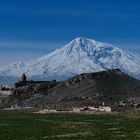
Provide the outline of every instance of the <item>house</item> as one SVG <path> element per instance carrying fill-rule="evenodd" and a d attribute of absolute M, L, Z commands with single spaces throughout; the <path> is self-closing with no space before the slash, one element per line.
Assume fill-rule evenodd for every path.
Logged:
<path fill-rule="evenodd" d="M 23 109 L 31 109 L 35 108 L 31 105 L 27 105 L 23 106 Z"/>
<path fill-rule="evenodd" d="M 111 108 L 110 107 L 106 107 L 102 106 L 104 107 L 99 107 L 99 111 L 102 112 L 111 112 Z"/>
<path fill-rule="evenodd" d="M 80 108 L 78 107 L 73 107 L 72 111 L 73 109 L 73 112 L 80 112 Z"/>
<path fill-rule="evenodd" d="M 0 93 L 1 95 L 5 95 L 8 96 L 13 94 L 14 93 L 15 85 L 15 84 L 2 84 L 4 85 L 0 85 Z"/>
<path fill-rule="evenodd" d="M 91 106 L 87 106 L 89 107 L 81 108 L 80 107 L 80 111 L 94 112 L 111 112 L 111 107 L 101 106 L 97 107 Z"/>

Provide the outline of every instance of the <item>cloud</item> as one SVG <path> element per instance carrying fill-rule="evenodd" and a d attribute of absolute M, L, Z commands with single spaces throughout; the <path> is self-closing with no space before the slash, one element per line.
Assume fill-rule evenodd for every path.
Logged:
<path fill-rule="evenodd" d="M 36 53 L 36 51 L 42 52 L 47 51 L 45 52 L 49 52 L 53 50 L 62 46 L 64 44 L 59 43 L 47 42 L 38 42 L 32 41 L 34 42 L 20 41 L 12 41 L 6 40 L 8 41 L 0 41 L 0 51 L 3 52 L 7 52 L 11 51 L 12 52 L 14 51 L 19 52 L 24 50 L 25 52 L 28 51 L 33 51 L 30 53 Z"/>
<path fill-rule="evenodd" d="M 95 8 L 95 9 L 90 7 L 89 9 L 79 9 L 81 8 L 73 9 L 56 9 L 47 7 L 39 8 L 38 6 L 34 6 L 30 7 L 30 6 L 27 7 L 19 5 L 20 6 L 10 5 L 0 5 L 0 13 L 14 14 L 30 16 L 48 16 L 55 17 L 53 16 L 62 17 L 70 17 L 68 16 L 77 17 L 84 17 L 91 18 L 91 16 L 96 17 L 103 17 L 113 18 L 118 17 L 118 18 L 122 17 L 126 17 L 128 18 L 133 16 L 133 13 L 129 11 L 129 12 L 120 11 L 114 10 L 116 9 L 110 11 L 109 9 L 100 9 Z M 135 16 L 140 17 L 138 13 L 137 15 L 135 12 Z"/>
<path fill-rule="evenodd" d="M 37 7 L 31 7 L 33 8 L 27 7 L 19 7 L 15 6 L 17 7 L 10 5 L 0 5 L 0 13 L 13 14 L 23 15 L 32 16 L 72 16 L 76 17 L 85 15 L 85 12 L 82 10 L 73 10 L 75 11 L 67 10 L 58 10 L 46 8 L 43 8 L 41 9 Z"/>
<path fill-rule="evenodd" d="M 12 41 L 6 40 L 8 41 L 0 41 L 0 66 L 1 66 L 14 62 L 21 61 L 25 61 L 36 58 L 40 57 L 47 54 L 52 51 L 56 49 L 57 48 L 59 48 L 62 44 L 55 43 L 51 42 L 43 42 L 45 43 L 35 42 L 19 41 Z"/>
<path fill-rule="evenodd" d="M 0 66 L 3 66 L 13 62 L 26 61 L 30 60 L 31 59 L 37 58 L 43 55 L 36 53 L 31 53 L 33 54 L 29 53 L 27 53 L 23 52 L 25 53 L 17 52 L 19 53 L 14 53 L 10 52 L 9 54 L 9 52 L 5 53 L 0 52 Z"/>

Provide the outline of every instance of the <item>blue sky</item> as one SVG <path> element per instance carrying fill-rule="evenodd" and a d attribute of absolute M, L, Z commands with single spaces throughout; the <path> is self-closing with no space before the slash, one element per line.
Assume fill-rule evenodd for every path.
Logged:
<path fill-rule="evenodd" d="M 0 65 L 6 64 L 15 61 L 26 60 L 37 57 L 41 56 L 50 52 L 55 49 L 60 47 L 67 43 L 73 39 L 80 36 L 94 39 L 99 41 L 108 42 L 120 47 L 126 48 L 135 52 L 140 53 L 140 0 L 0 0 Z"/>

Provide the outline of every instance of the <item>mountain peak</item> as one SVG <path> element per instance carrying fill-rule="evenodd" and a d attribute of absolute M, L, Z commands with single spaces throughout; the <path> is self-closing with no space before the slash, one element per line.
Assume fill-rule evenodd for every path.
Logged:
<path fill-rule="evenodd" d="M 93 42 L 93 39 L 91 39 L 83 37 L 78 37 L 73 40 L 79 42 L 84 42 L 92 40 Z M 95 41 L 95 40 L 94 39 L 94 41 Z"/>
<path fill-rule="evenodd" d="M 84 48 L 88 48 L 89 49 L 90 47 L 90 50 L 94 48 L 114 48 L 114 46 L 108 43 L 100 42 L 93 39 L 91 39 L 83 37 L 78 37 L 76 38 L 70 42 L 67 46 L 72 46 Z"/>
<path fill-rule="evenodd" d="M 33 79 L 50 79 L 48 80 L 53 79 L 61 80 L 75 75 L 76 74 L 84 73 L 89 72 L 95 72 L 108 69 L 109 68 L 118 68 L 128 73 L 129 74 L 139 78 L 140 76 L 140 56 L 136 54 L 135 56 L 133 53 L 123 49 L 119 48 L 107 43 L 99 42 L 95 40 L 82 37 L 77 37 L 69 43 L 63 47 L 56 50 L 52 52 L 51 53 L 37 59 L 23 63 L 13 63 L 12 65 L 8 65 L 0 68 L 0 76 L 7 76 L 9 80 L 10 78 L 8 77 L 18 77 L 24 72 L 26 72 L 29 77 Z"/>
<path fill-rule="evenodd" d="M 87 53 L 89 55 L 93 55 L 94 52 L 101 50 L 111 50 L 116 47 L 114 47 L 114 46 L 110 44 L 97 41 L 93 39 L 90 39 L 82 37 L 78 37 L 76 38 L 62 48 L 62 50 L 65 50 L 65 54 L 78 53 L 81 55 L 83 51 L 84 52 Z"/>
<path fill-rule="evenodd" d="M 98 42 L 92 39 L 90 39 L 83 37 L 78 37 L 76 38 L 70 42 L 74 42 L 79 44 L 77 45 L 84 45 L 92 42 L 93 44 L 93 41 L 95 45 L 96 43 Z"/>
<path fill-rule="evenodd" d="M 86 49 L 90 50 L 96 47 L 97 47 L 98 43 L 98 42 L 92 39 L 90 39 L 82 37 L 78 37 L 76 38 L 66 45 L 66 48 L 71 50 L 75 49 L 78 50 L 83 49 L 84 50 L 88 50 Z"/>

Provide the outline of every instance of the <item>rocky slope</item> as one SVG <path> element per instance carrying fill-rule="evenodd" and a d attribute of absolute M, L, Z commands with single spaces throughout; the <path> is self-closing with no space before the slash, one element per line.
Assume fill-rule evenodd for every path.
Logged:
<path fill-rule="evenodd" d="M 11 102 L 13 104 L 17 103 L 21 104 L 27 102 L 31 103 L 32 104 L 43 104 L 51 107 L 58 106 L 67 107 L 65 106 L 73 107 L 71 106 L 98 105 L 102 105 L 104 101 L 105 105 L 112 105 L 114 105 L 113 106 L 120 101 L 125 101 L 129 100 L 133 98 L 138 99 L 140 99 L 140 85 L 140 81 L 124 73 L 118 69 L 111 69 L 111 70 L 94 73 L 85 73 L 78 75 L 75 76 L 67 80 L 60 82 L 53 83 L 51 82 L 47 83 L 33 84 L 17 88 L 14 95 L 10 96 L 9 103 Z M 138 101 L 140 104 L 140 100 Z"/>

